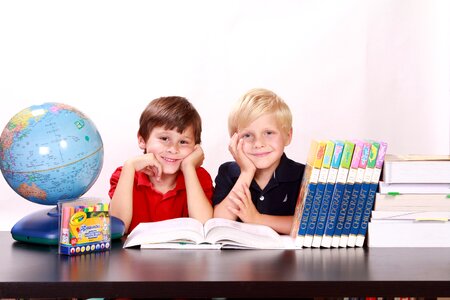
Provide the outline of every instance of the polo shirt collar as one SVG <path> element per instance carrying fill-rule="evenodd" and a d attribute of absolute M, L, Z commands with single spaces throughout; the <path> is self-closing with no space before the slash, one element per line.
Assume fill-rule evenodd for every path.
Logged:
<path fill-rule="evenodd" d="M 290 182 L 297 181 L 301 175 L 297 163 L 291 160 L 283 153 L 282 157 L 280 158 L 280 162 L 278 166 L 272 175 L 271 179 L 269 181 L 264 190 L 266 192 L 275 187 L 282 182 Z M 253 179 L 250 186 L 257 191 L 262 191 L 258 185 L 254 179 Z"/>
<path fill-rule="evenodd" d="M 148 186 L 154 189 L 152 182 L 150 180 L 148 175 L 142 172 L 137 172 L 137 185 L 140 186 Z M 177 175 L 175 188 L 171 191 L 185 190 L 185 183 L 184 176 L 182 176 L 182 172 L 179 172 Z"/>
<path fill-rule="evenodd" d="M 274 173 L 273 178 L 279 182 L 286 182 L 297 181 L 301 175 L 297 163 L 291 160 L 283 153 L 283 154 L 280 160 L 280 163 L 276 169 Z"/>

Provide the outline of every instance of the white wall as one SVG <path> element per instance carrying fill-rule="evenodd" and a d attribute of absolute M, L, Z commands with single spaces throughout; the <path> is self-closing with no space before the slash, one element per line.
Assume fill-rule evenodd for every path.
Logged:
<path fill-rule="evenodd" d="M 101 175 L 87 195 L 106 197 L 110 173 L 128 157 L 140 153 L 135 140 L 139 115 L 149 101 L 162 95 L 180 95 L 188 97 L 198 109 L 204 120 L 203 145 L 206 155 L 205 166 L 214 177 L 220 163 L 232 159 L 227 150 L 228 139 L 226 123 L 227 114 L 233 102 L 249 88 L 263 87 L 275 90 L 290 106 L 294 115 L 294 139 L 286 152 L 292 159 L 304 162 L 311 138 L 369 138 L 385 140 L 389 143 L 389 153 L 411 153 L 450 154 L 450 2 L 423 0 L 324 1 L 308 0 L 251 0 L 77 1 L 4 1 L 0 2 L 0 126 L 4 126 L 14 114 L 31 105 L 50 101 L 67 103 L 78 108 L 93 119 L 103 138 L 105 149 L 105 162 Z M 0 230 L 8 230 L 22 217 L 33 211 L 48 208 L 24 200 L 14 193 L 0 175 Z"/>

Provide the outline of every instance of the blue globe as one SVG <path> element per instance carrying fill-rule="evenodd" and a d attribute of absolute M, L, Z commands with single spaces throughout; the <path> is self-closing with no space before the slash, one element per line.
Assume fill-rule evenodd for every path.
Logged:
<path fill-rule="evenodd" d="M 104 154 L 102 139 L 94 123 L 85 115 L 75 108 L 65 104 L 57 103 L 45 103 L 41 105 L 35 105 L 24 109 L 12 117 L 5 127 L 0 138 L 0 169 L 6 181 L 15 192 L 27 200 L 44 205 L 56 205 L 58 201 L 75 199 L 87 192 L 97 179 L 102 169 Z"/>

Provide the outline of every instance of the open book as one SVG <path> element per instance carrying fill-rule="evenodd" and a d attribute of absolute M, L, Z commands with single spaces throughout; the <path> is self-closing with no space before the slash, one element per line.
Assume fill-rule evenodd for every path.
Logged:
<path fill-rule="evenodd" d="M 174 219 L 156 222 L 141 223 L 133 229 L 127 238 L 124 244 L 123 248 L 138 246 L 142 248 L 165 249 L 222 249 L 226 248 L 237 249 L 295 249 L 293 237 L 280 235 L 270 227 L 262 225 L 250 224 L 219 218 L 214 218 L 207 221 L 204 225 L 196 219 L 190 218 L 177 218 Z"/>

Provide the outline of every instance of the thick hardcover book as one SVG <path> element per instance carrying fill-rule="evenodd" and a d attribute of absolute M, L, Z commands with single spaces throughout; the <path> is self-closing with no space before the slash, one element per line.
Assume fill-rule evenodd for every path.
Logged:
<path fill-rule="evenodd" d="M 312 204 L 309 218 L 308 223 L 306 229 L 305 237 L 303 241 L 303 247 L 311 247 L 314 235 L 319 212 L 320 207 L 323 197 L 324 193 L 329 170 L 331 165 L 332 156 L 334 151 L 334 142 L 330 141 L 327 141 L 324 155 L 321 168 L 316 190 Z"/>
<path fill-rule="evenodd" d="M 354 149 L 352 159 L 346 184 L 345 185 L 339 210 L 331 244 L 332 247 L 339 247 L 340 240 L 343 229 L 351 195 L 353 190 L 354 182 L 355 184 L 359 164 L 361 157 L 363 145 L 362 141 L 354 141 Z"/>
<path fill-rule="evenodd" d="M 368 247 L 446 247 L 450 247 L 450 222 L 446 221 L 418 221 L 413 219 L 405 220 L 371 220 L 368 229 Z"/>
<path fill-rule="evenodd" d="M 306 232 L 306 228 L 309 217 L 311 207 L 314 197 L 325 150 L 326 142 L 313 140 L 311 143 L 307 158 L 305 170 L 298 198 L 294 215 L 294 219 L 291 230 L 291 236 L 295 239 L 296 243 L 300 248 L 303 244 L 303 240 Z"/>
<path fill-rule="evenodd" d="M 342 141 L 335 141 L 334 151 L 330 167 L 328 174 L 327 182 L 325 188 L 324 193 L 320 207 L 315 230 L 313 238 L 312 247 L 320 247 L 322 238 L 324 233 L 327 216 L 336 181 L 343 152 L 344 144 Z"/>
<path fill-rule="evenodd" d="M 346 216 L 339 244 L 340 247 L 347 247 L 350 233 L 352 227 L 353 219 L 360 193 L 365 171 L 370 153 L 370 149 L 371 145 L 367 142 L 363 142 L 363 146 L 361 156 L 358 167 L 355 183 L 354 182 L 352 193 L 350 198 Z"/>
<path fill-rule="evenodd" d="M 369 192 L 373 173 L 375 168 L 376 160 L 378 152 L 380 145 L 378 142 L 371 143 L 369 158 L 367 162 L 367 166 L 364 173 L 364 177 L 354 215 L 351 228 L 347 246 L 350 247 L 355 247 L 356 243 L 356 239 L 361 225 L 363 213 L 365 205 Z"/>
<path fill-rule="evenodd" d="M 330 204 L 325 226 L 325 228 L 321 243 L 322 247 L 330 248 L 331 246 L 333 236 L 335 229 L 338 216 L 346 184 L 355 144 L 351 142 L 347 141 L 344 144 L 343 152 L 339 168 L 336 182 Z"/>
<path fill-rule="evenodd" d="M 383 171 L 383 180 L 387 183 L 450 183 L 450 155 L 396 155 L 390 154 L 386 156 Z"/>
<path fill-rule="evenodd" d="M 359 230 L 356 241 L 356 247 L 363 247 L 365 238 L 367 232 L 367 228 L 370 218 L 374 203 L 382 168 L 385 156 L 387 149 L 387 143 L 383 142 L 380 142 L 378 153 L 376 160 L 375 166 L 370 184 L 369 192 L 367 197 Z"/>
<path fill-rule="evenodd" d="M 425 212 L 434 211 L 450 211 L 450 197 L 446 194 L 410 194 L 390 195 L 377 193 L 376 195 L 375 208 L 374 206 L 375 211 L 421 211 Z"/>
<path fill-rule="evenodd" d="M 379 192 L 382 194 L 450 194 L 450 183 L 387 183 L 383 181 L 379 181 Z"/>
<path fill-rule="evenodd" d="M 136 246 L 149 249 L 222 249 L 226 248 L 239 249 L 295 249 L 293 238 L 287 235 L 284 236 L 280 235 L 270 227 L 262 225 L 243 223 L 226 219 L 214 218 L 207 221 L 204 225 L 196 219 L 190 218 L 177 218 L 168 220 L 156 222 L 139 223 L 128 236 L 124 244 L 124 248 Z"/>
<path fill-rule="evenodd" d="M 437 221 L 446 222 L 450 220 L 450 210 L 444 211 L 411 211 L 413 210 L 407 211 L 380 211 L 374 210 L 371 217 L 371 221 L 381 220 L 390 221 L 396 220 L 400 221 L 405 220 L 413 220 L 418 222 L 421 221 L 425 222 L 430 221 Z"/>

